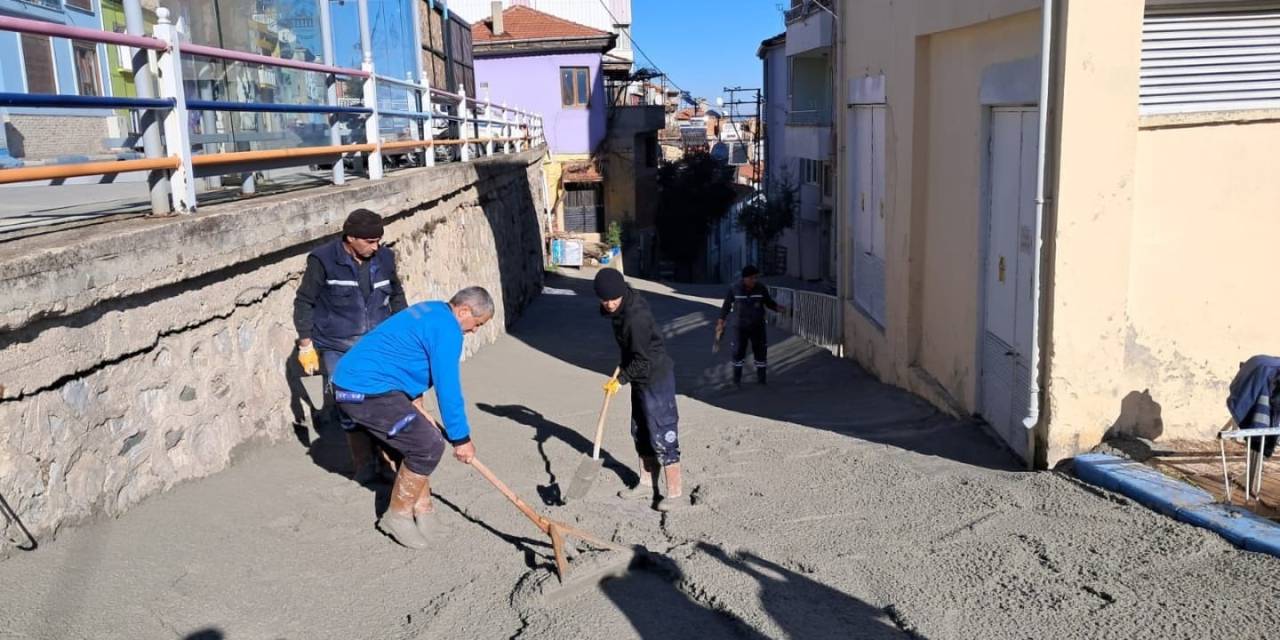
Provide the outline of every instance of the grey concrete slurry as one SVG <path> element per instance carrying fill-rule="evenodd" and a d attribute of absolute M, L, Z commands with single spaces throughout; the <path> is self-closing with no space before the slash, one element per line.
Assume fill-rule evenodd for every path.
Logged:
<path fill-rule="evenodd" d="M 552 577 L 548 541 L 472 470 L 448 458 L 433 478 L 444 545 L 426 554 L 398 548 L 372 528 L 382 500 L 348 480 L 338 432 L 299 432 L 299 442 L 247 449 L 229 470 L 148 500 L 120 518 L 67 530 L 50 543 L 0 562 L 0 638 L 821 638 L 1274 638 L 1280 616 L 1280 560 L 1237 550 L 1219 538 L 1053 472 L 1025 473 L 976 426 L 939 415 L 915 398 L 879 384 L 856 367 L 783 335 L 773 335 L 771 386 L 729 389 L 726 353 L 710 354 L 715 288 L 642 286 L 665 327 L 679 373 L 682 450 L 695 506 L 666 516 L 614 495 L 635 477 L 625 398 L 612 411 L 606 427 L 604 470 L 587 499 L 563 507 L 545 505 L 569 479 L 589 444 L 604 377 L 617 358 L 607 323 L 595 313 L 587 280 L 555 277 L 547 284 L 579 293 L 537 299 L 507 337 L 463 365 L 479 456 L 515 490 L 551 516 L 628 544 L 642 544 L 653 553 L 619 578 L 561 588 Z M 616 560 L 618 552 L 583 551 L 574 561 L 579 577 Z"/>

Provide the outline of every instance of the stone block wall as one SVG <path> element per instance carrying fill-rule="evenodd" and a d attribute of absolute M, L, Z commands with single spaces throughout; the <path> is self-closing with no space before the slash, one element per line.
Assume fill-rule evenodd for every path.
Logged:
<path fill-rule="evenodd" d="M 388 217 L 387 242 L 394 248 L 410 302 L 446 298 L 463 285 L 483 285 L 496 296 L 499 318 L 468 339 L 468 354 L 495 340 L 541 290 L 543 245 L 538 220 L 544 209 L 540 152 L 529 153 L 400 172 L 378 182 L 359 182 L 211 207 L 191 216 L 134 220 L 31 239 L 23 247 L 0 247 L 0 400 L 0 498 L 38 540 L 54 535 L 57 529 L 98 515 L 117 516 L 149 495 L 225 468 L 235 447 L 247 441 L 288 439 L 301 415 L 291 316 L 294 293 L 309 250 L 335 235 L 349 210 L 365 206 Z M 0 556 L 25 539 L 11 518 L 0 512 Z"/>

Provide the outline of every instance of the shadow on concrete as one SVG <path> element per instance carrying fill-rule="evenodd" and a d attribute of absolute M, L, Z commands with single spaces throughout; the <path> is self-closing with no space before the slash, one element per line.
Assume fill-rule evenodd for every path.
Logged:
<path fill-rule="evenodd" d="M 511 545 L 522 553 L 526 567 L 530 569 L 544 568 L 555 571 L 554 561 L 549 556 L 551 545 L 546 542 L 506 533 L 496 529 L 484 521 L 472 515 L 464 509 L 433 491 L 432 496 L 434 501 L 449 508 L 470 523 L 478 526 L 494 536 Z M 541 563 L 538 549 L 542 549 L 544 552 Z"/>
<path fill-rule="evenodd" d="M 699 542 L 696 549 L 729 567 L 756 580 L 760 603 L 785 638 L 841 638 L 896 639 L 921 637 L 894 625 L 891 612 L 874 607 L 854 597 L 751 553 L 743 552 L 731 556 L 719 545 Z M 697 601 L 688 593 L 703 591 L 699 585 L 690 583 L 683 571 L 669 559 L 651 556 L 633 565 L 624 576 L 602 582 L 601 591 L 627 616 L 640 638 L 688 637 L 691 629 L 697 629 L 697 636 L 708 640 L 729 639 L 761 639 L 771 637 L 712 599 L 709 605 Z"/>
<path fill-rule="evenodd" d="M 585 456 L 590 456 L 594 447 L 593 441 L 575 430 L 547 419 L 540 413 L 523 405 L 492 405 L 484 403 L 476 403 L 478 409 L 495 416 L 508 419 L 531 428 L 535 430 L 534 440 L 537 444 L 538 451 L 544 462 L 544 470 L 548 477 L 547 484 L 538 486 L 537 490 L 545 505 L 555 506 L 564 504 L 558 478 L 552 469 L 550 459 L 545 450 L 545 444 L 550 438 L 555 438 L 567 444 Z M 634 486 L 640 481 L 637 473 L 602 447 L 601 456 L 604 468 L 611 470 L 628 486 Z"/>
<path fill-rule="evenodd" d="M 219 629 L 210 627 L 202 629 L 187 635 L 183 636 L 183 640 L 224 640 L 227 636 Z"/>
<path fill-rule="evenodd" d="M 1026 468 L 973 420 L 958 420 L 942 414 L 923 400 L 903 390 L 880 383 L 853 362 L 836 357 L 800 339 L 770 327 L 769 334 L 769 386 L 758 386 L 749 371 L 740 390 L 731 384 L 731 345 L 725 344 L 718 353 L 712 353 L 713 328 L 720 311 L 714 300 L 723 294 L 721 286 L 680 285 L 683 293 L 665 294 L 642 291 L 663 330 L 668 352 L 675 361 L 679 393 L 728 411 L 806 426 L 986 468 L 1016 471 Z M 573 291 L 575 295 L 542 296 L 534 303 L 537 310 L 511 330 L 512 336 L 549 355 L 607 377 L 617 364 L 618 353 L 609 322 L 600 316 L 587 270 L 578 275 L 549 275 L 546 286 Z"/>

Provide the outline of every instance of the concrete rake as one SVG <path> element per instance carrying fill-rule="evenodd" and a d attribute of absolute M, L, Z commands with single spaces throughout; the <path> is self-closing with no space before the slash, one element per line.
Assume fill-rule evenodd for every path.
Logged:
<path fill-rule="evenodd" d="M 488 481 L 504 495 L 523 514 L 545 534 L 550 537 L 554 553 L 557 575 L 562 585 L 566 582 L 568 565 L 564 549 L 565 537 L 573 537 L 601 548 L 627 552 L 626 565 L 629 566 L 636 555 L 637 550 L 603 540 L 587 532 L 562 522 L 552 520 L 535 512 L 489 469 L 477 459 L 473 459 L 470 464 Z M 610 573 L 610 567 L 604 567 L 597 570 L 601 573 Z"/>

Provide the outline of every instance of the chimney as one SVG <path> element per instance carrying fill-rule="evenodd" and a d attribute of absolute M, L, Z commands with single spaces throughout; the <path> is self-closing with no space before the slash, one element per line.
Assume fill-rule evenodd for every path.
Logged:
<path fill-rule="evenodd" d="M 493 0 L 491 3 L 492 31 L 495 36 L 503 36 L 505 32 L 502 13 L 503 13 L 501 0 Z"/>

